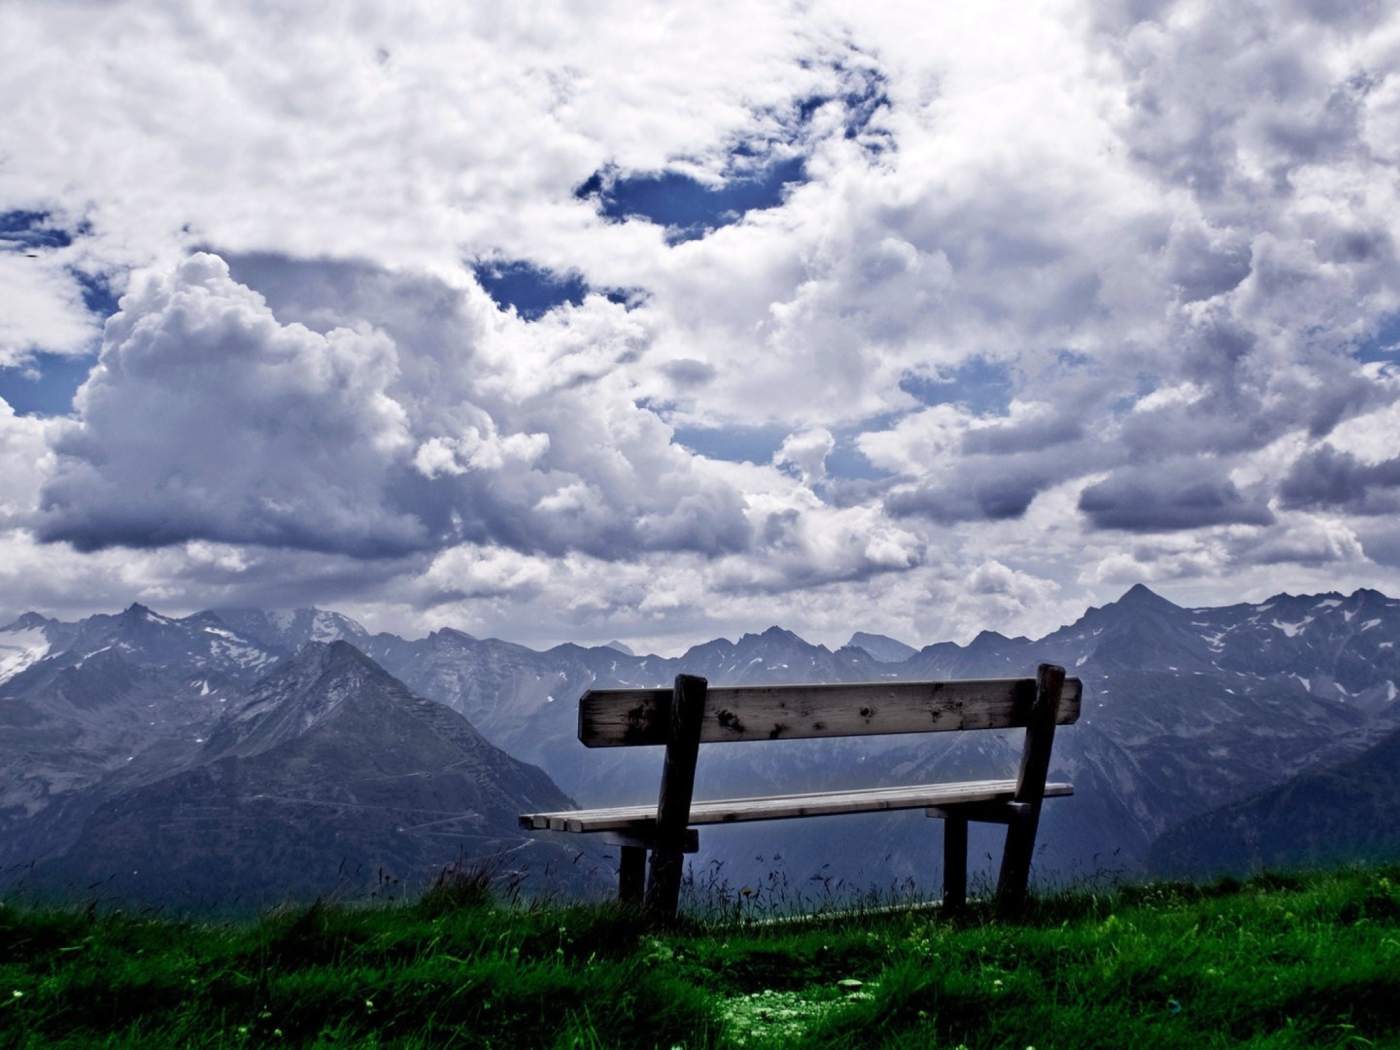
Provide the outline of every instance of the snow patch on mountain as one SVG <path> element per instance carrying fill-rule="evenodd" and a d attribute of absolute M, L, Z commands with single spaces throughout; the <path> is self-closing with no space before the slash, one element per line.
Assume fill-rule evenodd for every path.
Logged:
<path fill-rule="evenodd" d="M 8 680 L 44 658 L 50 650 L 50 644 L 42 628 L 30 628 L 5 633 L 0 639 L 0 684 Z"/>
<path fill-rule="evenodd" d="M 1272 623 L 1272 626 L 1284 632 L 1287 637 L 1292 638 L 1298 634 L 1309 624 L 1313 622 L 1313 617 L 1310 616 L 1297 623 L 1285 623 L 1275 619 Z"/>
<path fill-rule="evenodd" d="M 210 649 L 212 655 L 232 662 L 243 668 L 254 671 L 276 663 L 276 657 L 266 652 L 249 646 L 234 636 L 235 641 L 231 642 L 220 639 L 212 643 Z"/>
<path fill-rule="evenodd" d="M 310 640 L 317 642 L 329 642 L 339 640 L 347 635 L 345 619 L 335 614 L 317 609 L 314 616 L 310 632 Z"/>

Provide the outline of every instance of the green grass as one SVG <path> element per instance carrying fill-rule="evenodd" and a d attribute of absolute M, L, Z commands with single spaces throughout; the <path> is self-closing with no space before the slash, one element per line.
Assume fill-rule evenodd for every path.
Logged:
<path fill-rule="evenodd" d="M 610 907 L 499 905 L 473 883 L 436 891 L 415 904 L 289 908 L 256 920 L 215 925 L 93 909 L 58 910 L 12 903 L 0 908 L 0 1047 L 686 1047 L 1090 1048 L 1221 1047 L 1400 1047 L 1400 868 L 1265 877 L 1210 886 L 1166 885 L 1042 896 L 1019 925 L 998 924 L 978 905 L 956 922 L 926 910 L 867 911 L 783 924 L 691 919 L 670 932 L 651 932 L 639 917 Z"/>

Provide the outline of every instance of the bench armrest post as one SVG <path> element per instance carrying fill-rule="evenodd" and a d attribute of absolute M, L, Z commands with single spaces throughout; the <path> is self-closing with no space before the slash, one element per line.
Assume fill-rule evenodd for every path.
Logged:
<path fill-rule="evenodd" d="M 1021 912 L 1028 887 L 1029 874 L 1041 805 L 1043 801 L 1060 699 L 1065 679 L 1064 667 L 1042 663 L 1038 669 L 1035 696 L 1025 730 L 1025 740 L 1014 799 L 1025 806 L 1008 826 L 997 890 L 997 911 L 1002 917 L 1014 917 Z"/>
<path fill-rule="evenodd" d="M 685 835 L 689 822 L 701 727 L 708 683 L 704 677 L 681 674 L 675 678 L 657 814 L 655 844 L 653 848 L 645 901 L 646 910 L 656 919 L 669 920 L 676 916 L 683 865 Z"/>

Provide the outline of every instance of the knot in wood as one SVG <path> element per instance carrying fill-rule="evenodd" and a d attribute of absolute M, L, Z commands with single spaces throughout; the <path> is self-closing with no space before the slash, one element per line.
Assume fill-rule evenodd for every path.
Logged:
<path fill-rule="evenodd" d="M 732 731 L 742 733 L 744 729 L 742 721 L 732 712 L 728 710 L 720 710 L 716 715 L 716 720 L 719 725 L 724 728 Z"/>

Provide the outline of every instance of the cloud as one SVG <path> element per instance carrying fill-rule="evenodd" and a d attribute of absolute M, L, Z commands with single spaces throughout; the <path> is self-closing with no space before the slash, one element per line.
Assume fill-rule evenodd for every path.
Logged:
<path fill-rule="evenodd" d="M 206 252 L 133 288 L 110 323 L 99 365 L 78 396 L 78 419 L 54 425 L 55 472 L 43 487 L 38 535 L 91 551 L 109 546 L 160 547 L 197 540 L 390 558 L 462 542 L 498 543 L 524 551 L 581 549 L 613 558 L 638 550 L 742 550 L 749 536 L 740 498 L 669 443 L 669 428 L 604 383 L 606 356 L 564 324 L 554 331 L 557 342 L 532 349 L 541 371 L 495 369 L 490 334 L 472 322 L 461 294 L 438 284 L 332 264 L 314 281 L 315 265 L 270 268 L 272 273 L 302 272 L 280 295 L 289 312 L 313 320 L 323 331 L 279 320 L 262 296 L 234 280 L 223 260 Z M 359 312 L 383 303 L 387 328 L 344 313 L 347 284 Z M 409 316 L 427 301 L 439 304 L 437 323 Z M 390 331 L 414 353 L 410 366 Z"/>
<path fill-rule="evenodd" d="M 773 458 L 775 465 L 790 469 L 809 487 L 825 480 L 827 471 L 826 462 L 835 447 L 835 440 L 830 431 L 823 427 L 788 435 Z"/>
<path fill-rule="evenodd" d="M 232 602 L 296 590 L 423 623 L 452 613 L 535 632 L 664 635 L 782 609 L 835 636 L 853 608 L 879 608 L 896 635 L 971 628 L 979 615 L 1024 630 L 1140 578 L 1230 589 L 1368 570 L 1400 587 L 1384 519 L 1396 496 L 1394 329 L 1400 310 L 1400 17 L 1384 5 L 1117 3 L 989 1 L 974 13 L 813 3 L 675 10 L 645 3 L 488 9 L 417 2 L 338 21 L 313 8 L 226 4 L 218 21 L 151 1 L 14 6 L 0 48 L 0 153 L 0 361 L 36 369 L 62 395 L 51 355 L 103 354 L 69 421 L 44 418 L 64 395 L 6 423 L 5 548 L 33 571 L 76 582 L 85 563 L 108 589 Z"/>
<path fill-rule="evenodd" d="M 46 425 L 38 419 L 17 416 L 6 402 L 0 399 L 0 523 L 13 522 L 27 515 L 37 500 L 45 466 L 49 456 L 45 439 Z"/>
<path fill-rule="evenodd" d="M 1230 524 L 1267 525 L 1275 519 L 1264 503 L 1244 496 L 1216 463 L 1182 459 L 1149 466 L 1123 468 L 1083 490 L 1078 505 L 1095 528 L 1145 532 L 1198 529 Z"/>
<path fill-rule="evenodd" d="M 213 255 L 195 255 L 166 276 L 151 277 L 124 298 L 122 311 L 109 323 L 99 364 L 77 397 L 78 421 L 58 426 L 53 443 L 58 469 L 43 489 L 39 534 L 47 541 L 64 540 L 85 551 L 115 545 L 153 548 L 196 539 L 325 550 L 335 548 L 370 556 L 405 552 L 426 542 L 421 524 L 384 506 L 383 494 L 393 467 L 411 449 L 402 408 L 384 392 L 398 370 L 394 346 L 381 332 L 336 328 L 323 336 L 298 324 L 281 326 L 258 295 L 232 281 L 225 264 Z"/>
<path fill-rule="evenodd" d="M 1328 509 L 1367 516 L 1393 513 L 1400 508 L 1400 477 L 1400 455 L 1377 463 L 1365 463 L 1349 452 L 1340 451 L 1330 444 L 1325 443 L 1298 458 L 1280 486 L 1281 505 L 1290 509 Z"/>
<path fill-rule="evenodd" d="M 36 254 L 15 249 L 6 250 L 0 239 L 0 368 L 21 366 L 29 363 L 37 350 L 53 354 L 74 355 L 87 352 L 97 339 L 98 331 L 84 304 L 82 285 L 55 256 L 60 253 L 40 249 Z"/>
<path fill-rule="evenodd" d="M 926 485 L 893 493 L 884 501 L 887 509 L 896 519 L 919 515 L 940 524 L 966 521 L 1015 519 L 1022 517 L 1039 491 L 1046 485 L 1046 479 L 1033 476 L 1005 476 L 980 479 L 967 477 L 961 485 Z"/>

